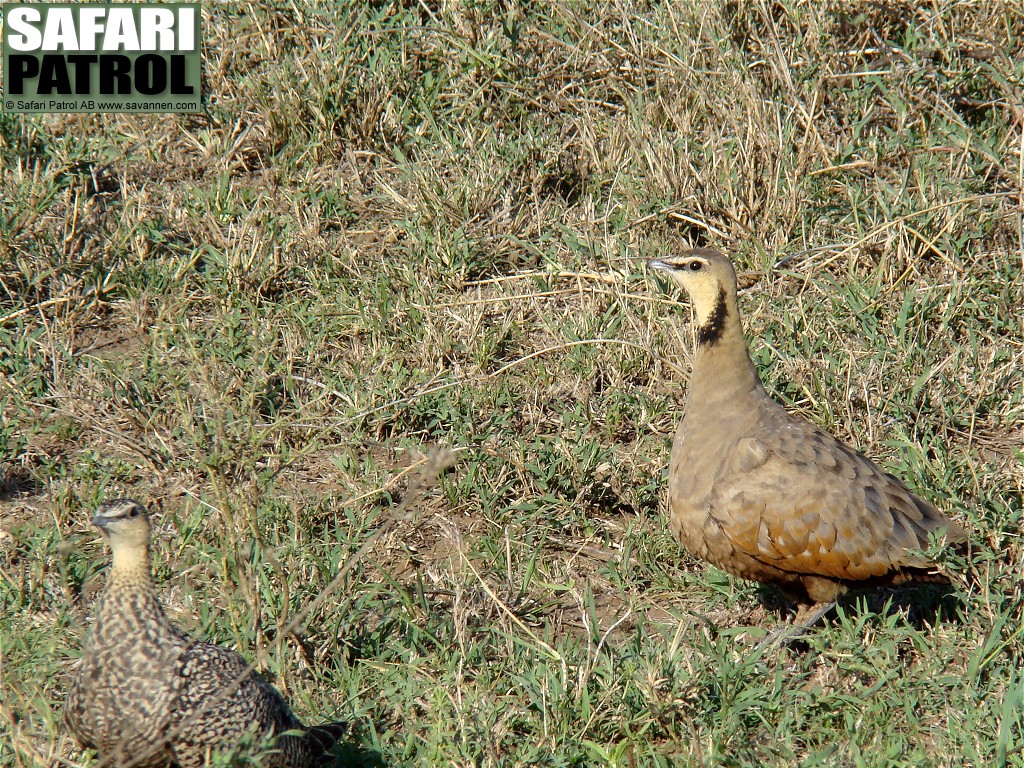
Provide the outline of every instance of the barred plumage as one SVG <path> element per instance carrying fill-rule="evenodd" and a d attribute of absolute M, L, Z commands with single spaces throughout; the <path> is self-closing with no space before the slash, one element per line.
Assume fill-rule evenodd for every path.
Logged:
<path fill-rule="evenodd" d="M 278 692 L 233 651 L 190 638 L 172 625 L 164 612 L 152 580 L 149 548 L 151 527 L 145 506 L 128 498 L 101 504 L 92 520 L 112 550 L 113 562 L 106 586 L 97 603 L 92 627 L 78 674 L 68 693 L 64 721 L 83 746 L 95 749 L 104 765 L 119 766 L 199 768 L 216 752 L 231 752 L 248 736 L 268 741 L 264 765 L 286 768 L 307 768 L 317 765 L 345 729 L 339 722 L 305 729 Z"/>

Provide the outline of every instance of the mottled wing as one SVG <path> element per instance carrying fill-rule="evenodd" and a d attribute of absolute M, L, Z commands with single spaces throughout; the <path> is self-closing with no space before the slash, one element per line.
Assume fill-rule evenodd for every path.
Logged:
<path fill-rule="evenodd" d="M 174 711 L 175 728 L 170 742 L 176 758 L 183 768 L 202 765 L 213 751 L 231 752 L 247 734 L 259 737 L 269 736 L 303 727 L 276 689 L 255 672 L 241 656 L 227 649 L 209 643 L 195 643 L 182 658 L 179 673 L 182 679 L 181 692 Z M 286 737 L 277 744 L 279 753 L 271 764 L 282 766 L 312 766 L 316 745 L 301 737 Z"/>
<path fill-rule="evenodd" d="M 82 690 L 76 678 L 71 684 L 66 700 L 63 715 L 64 726 L 73 733 L 83 748 L 97 748 L 93 737 L 91 725 L 88 719 L 88 697 Z"/>
<path fill-rule="evenodd" d="M 896 478 L 880 469 L 867 458 L 814 426 L 785 414 L 783 419 L 771 419 L 771 413 L 757 436 L 739 439 L 724 470 L 729 475 L 728 482 L 717 482 L 712 498 L 712 515 L 720 520 L 724 532 L 737 547 L 758 560 L 785 571 L 848 580 L 860 580 L 880 576 L 898 568 L 928 568 L 929 562 L 907 550 L 928 548 L 930 534 L 945 532 L 947 542 L 964 540 L 964 532 L 924 501 L 916 497 Z"/>
<path fill-rule="evenodd" d="M 161 765 L 166 762 L 164 735 L 170 718 L 169 710 L 176 697 L 177 679 L 173 672 L 176 661 L 185 647 L 170 640 L 163 643 L 133 641 L 123 628 L 108 616 L 96 626 L 96 635 L 88 645 L 77 677 L 71 686 L 65 706 L 64 722 L 83 746 L 96 749 L 105 760 L 113 763 L 129 759 L 137 766 Z M 117 609 L 130 610 L 133 605 L 106 595 L 98 608 L 98 614 L 110 613 Z"/>

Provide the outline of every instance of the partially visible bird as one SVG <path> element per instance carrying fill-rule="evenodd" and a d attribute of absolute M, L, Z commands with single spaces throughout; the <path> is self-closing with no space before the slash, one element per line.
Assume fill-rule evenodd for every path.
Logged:
<path fill-rule="evenodd" d="M 92 629 L 83 654 L 80 670 L 70 689 L 64 712 L 65 723 L 84 747 L 96 749 L 102 765 L 119 766 L 199 768 L 216 752 L 230 753 L 249 737 L 268 740 L 265 764 L 285 768 L 307 768 L 318 765 L 346 728 L 339 722 L 306 729 L 293 714 L 284 699 L 239 654 L 214 644 L 192 640 L 169 622 L 152 581 L 150 551 L 151 526 L 145 506 L 131 499 L 118 499 L 101 504 L 92 520 L 113 553 L 113 563 L 105 588 L 97 602 Z"/>
<path fill-rule="evenodd" d="M 728 257 L 711 249 L 697 249 L 648 263 L 689 294 L 696 319 L 696 348 L 684 415 L 673 442 L 669 473 L 670 526 L 684 547 L 693 554 L 736 576 L 777 586 L 802 606 L 796 621 L 806 625 L 817 620 L 851 587 L 901 583 L 909 580 L 946 581 L 924 557 L 911 551 L 928 549 L 932 536 L 943 537 L 947 544 L 966 541 L 966 532 L 859 452 L 805 420 L 790 413 L 768 395 L 749 356 L 738 310 L 736 273 Z"/>

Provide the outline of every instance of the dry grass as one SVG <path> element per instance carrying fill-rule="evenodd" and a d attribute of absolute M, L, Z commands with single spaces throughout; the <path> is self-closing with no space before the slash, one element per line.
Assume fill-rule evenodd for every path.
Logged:
<path fill-rule="evenodd" d="M 487 1 L 454 3 L 205 6 L 207 115 L 0 117 L 0 395 L 0 601 L 0 765 L 91 764 L 59 727 L 60 705 L 105 557 L 85 521 L 98 500 L 129 493 L 160 508 L 158 574 L 175 620 L 248 656 L 287 693 L 304 719 L 347 717 L 355 728 L 348 761 L 365 765 L 1021 765 L 1022 439 L 1024 432 L 1024 238 L 1021 212 L 1024 7 L 1018 2 L 805 4 L 798 1 L 659 5 L 628 0 L 526 4 Z M 641 259 L 689 244 L 727 248 L 744 271 L 742 303 L 755 358 L 770 392 L 869 453 L 973 529 L 973 549 L 950 598 L 912 592 L 855 599 L 802 650 L 765 657 L 750 642 L 780 618 L 756 590 L 684 556 L 664 529 L 659 492 L 688 367 L 689 316 L 644 273 Z M 458 463 L 425 486 L 417 463 L 446 450 Z M 306 609 L 305 631 L 287 631 Z"/>

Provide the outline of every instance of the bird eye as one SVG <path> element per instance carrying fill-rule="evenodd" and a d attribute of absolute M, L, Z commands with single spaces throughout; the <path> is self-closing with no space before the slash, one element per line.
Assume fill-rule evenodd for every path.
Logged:
<path fill-rule="evenodd" d="M 688 269 L 692 272 L 696 272 L 700 271 L 703 267 L 703 263 L 698 260 L 692 260 L 686 265 Z"/>
<path fill-rule="evenodd" d="M 141 515 L 141 509 L 137 506 L 133 506 L 129 514 L 129 518 L 135 518 Z"/>

